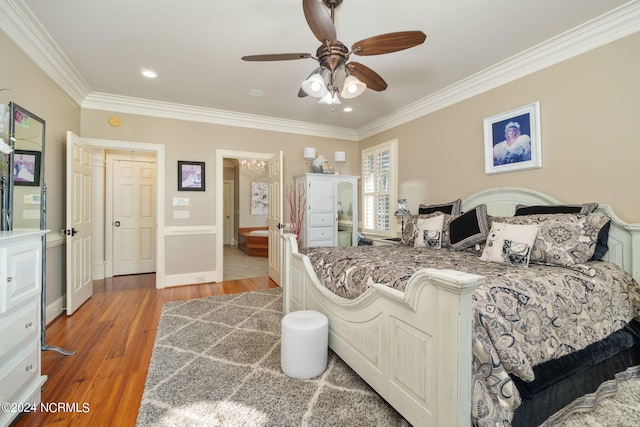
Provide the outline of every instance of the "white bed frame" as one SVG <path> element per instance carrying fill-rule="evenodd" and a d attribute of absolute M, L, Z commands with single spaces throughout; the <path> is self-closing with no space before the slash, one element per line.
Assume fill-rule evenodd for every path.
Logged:
<path fill-rule="evenodd" d="M 303 309 L 316 310 L 329 316 L 329 346 L 402 415 L 415 426 L 470 426 L 472 361 L 471 340 L 471 293 L 485 280 L 481 276 L 450 270 L 425 269 L 418 272 L 409 280 L 404 293 L 380 284 L 374 286 L 356 299 L 349 300 L 336 296 L 321 285 L 307 257 L 299 253 L 294 235 L 284 235 L 283 285 L 285 298 L 284 313 Z M 609 239 L 609 249 L 606 259 L 619 265 L 640 282 L 640 224 L 625 224 L 607 205 L 597 208 L 612 218 Z M 560 204 L 558 200 L 539 192 L 522 188 L 500 187 L 483 191 L 473 195 L 463 201 L 463 211 L 485 203 L 491 216 L 512 216 L 517 204 L 534 205 Z"/>

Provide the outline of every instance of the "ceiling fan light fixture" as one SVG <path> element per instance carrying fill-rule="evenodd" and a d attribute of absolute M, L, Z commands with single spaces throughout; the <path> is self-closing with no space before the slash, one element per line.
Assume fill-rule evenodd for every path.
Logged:
<path fill-rule="evenodd" d="M 320 74 L 313 74 L 308 78 L 302 82 L 301 87 L 309 96 L 318 97 L 322 97 L 328 93 L 324 80 Z"/>
<path fill-rule="evenodd" d="M 342 98 L 349 99 L 354 98 L 362 94 L 366 89 L 367 85 L 356 77 L 352 75 L 350 75 L 345 79 L 341 93 Z"/>
<path fill-rule="evenodd" d="M 328 92 L 317 102 L 320 104 L 326 104 L 330 105 L 337 104 L 341 104 L 341 102 L 339 98 L 337 93 L 332 94 Z"/>

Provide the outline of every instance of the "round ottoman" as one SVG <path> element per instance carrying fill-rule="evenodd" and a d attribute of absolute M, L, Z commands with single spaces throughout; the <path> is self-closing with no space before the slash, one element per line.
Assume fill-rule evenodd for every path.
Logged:
<path fill-rule="evenodd" d="M 328 320 L 325 315 L 316 311 L 307 310 L 293 311 L 282 318 L 281 339 L 281 368 L 287 376 L 298 379 L 308 379 L 319 376 L 326 369 L 328 353 Z"/>

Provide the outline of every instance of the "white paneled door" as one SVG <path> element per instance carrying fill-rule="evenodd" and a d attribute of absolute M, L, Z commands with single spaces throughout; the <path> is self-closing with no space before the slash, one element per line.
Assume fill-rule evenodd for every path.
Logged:
<path fill-rule="evenodd" d="M 137 274 L 155 272 L 156 268 L 156 163 L 151 161 L 113 160 L 113 216 L 113 275 Z"/>
<path fill-rule="evenodd" d="M 67 287 L 66 296 L 66 311 L 69 316 L 92 296 L 91 252 L 92 212 L 91 207 L 92 181 L 91 146 L 69 130 L 67 136 L 66 207 L 66 282 Z"/>
<path fill-rule="evenodd" d="M 282 255 L 282 242 L 281 237 L 284 225 L 283 218 L 283 176 L 282 172 L 283 156 L 283 152 L 281 151 L 275 155 L 268 161 L 269 197 L 269 213 L 267 223 L 269 231 L 268 268 L 268 275 L 276 284 L 280 285 L 281 281 Z"/>

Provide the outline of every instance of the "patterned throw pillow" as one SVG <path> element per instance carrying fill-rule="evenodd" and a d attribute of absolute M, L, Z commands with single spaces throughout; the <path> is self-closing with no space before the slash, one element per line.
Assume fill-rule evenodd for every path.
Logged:
<path fill-rule="evenodd" d="M 416 236 L 418 231 L 417 228 L 417 220 L 422 219 L 431 218 L 443 215 L 441 212 L 434 212 L 434 213 L 422 215 L 410 215 L 405 223 L 401 241 L 402 244 L 410 246 L 414 246 Z M 444 247 L 449 247 L 449 224 L 453 217 L 447 214 L 444 214 L 444 221 L 441 246 Z"/>
<path fill-rule="evenodd" d="M 490 228 L 489 219 L 487 213 L 487 208 L 485 204 L 481 204 L 459 216 L 452 219 L 449 225 L 449 236 L 450 246 L 456 250 L 463 250 L 478 244 L 485 242 Z"/>
<path fill-rule="evenodd" d="M 525 225 L 494 222 L 491 227 L 487 240 L 480 259 L 484 261 L 489 261 L 509 264 L 526 267 L 528 266 L 532 249 L 538 233 L 539 225 Z"/>
<path fill-rule="evenodd" d="M 459 215 L 461 212 L 461 208 L 462 202 L 460 198 L 451 202 L 440 204 L 429 205 L 419 204 L 419 214 L 428 214 L 436 212 L 439 212 L 451 215 Z"/>
<path fill-rule="evenodd" d="M 419 218 L 417 221 L 417 231 L 414 243 L 414 247 L 419 248 L 441 249 L 442 233 L 444 222 L 444 214 L 441 214 L 434 217 L 428 218 Z"/>
<path fill-rule="evenodd" d="M 530 262 L 554 264 L 567 266 L 583 263 L 591 259 L 594 254 L 600 230 L 608 224 L 611 219 L 605 215 L 596 213 L 586 215 L 580 214 L 546 214 L 496 218 L 496 221 L 514 224 L 533 224 L 539 226 L 539 231 L 530 258 Z"/>

